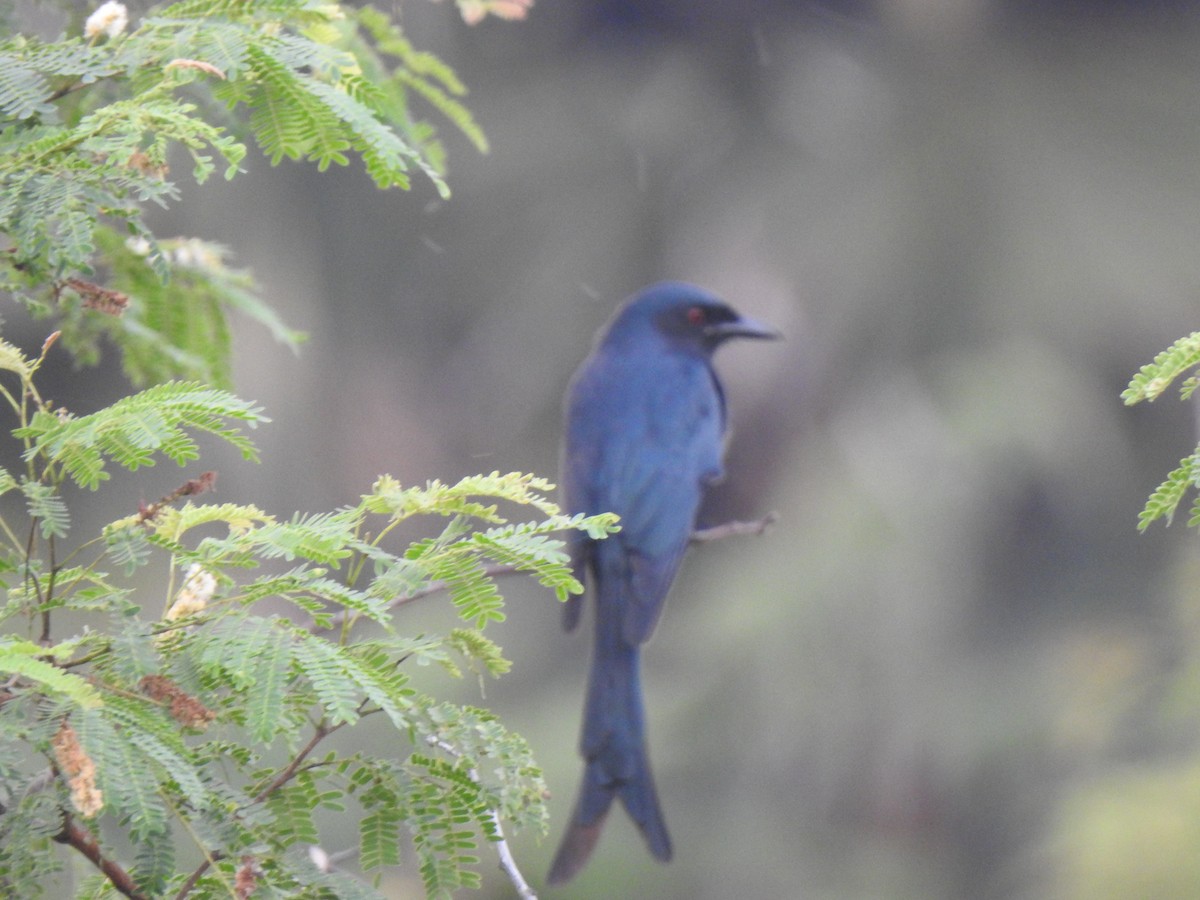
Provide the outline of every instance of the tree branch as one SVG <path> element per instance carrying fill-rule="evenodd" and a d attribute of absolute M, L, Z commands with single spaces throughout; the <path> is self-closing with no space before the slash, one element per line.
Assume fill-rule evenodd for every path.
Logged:
<path fill-rule="evenodd" d="M 732 520 L 723 524 L 695 531 L 690 538 L 690 543 L 697 544 L 712 542 L 734 536 L 758 536 L 764 534 L 779 518 L 779 513 L 771 512 L 757 520 L 749 521 Z"/>
<path fill-rule="evenodd" d="M 149 896 L 141 892 L 132 878 L 120 865 L 104 856 L 97 841 L 89 831 L 82 827 L 68 814 L 65 818 L 64 829 L 53 839 L 70 846 L 79 852 L 102 872 L 117 892 L 132 900 L 150 900 Z"/>
<path fill-rule="evenodd" d="M 340 728 L 341 724 L 330 726 L 318 722 L 313 735 L 307 743 L 285 767 L 263 788 L 257 793 L 252 802 L 256 804 L 263 802 L 280 787 L 293 778 L 309 755 L 313 752 L 322 740 Z M 195 887 L 199 880 L 212 864 L 224 858 L 224 854 L 218 852 L 207 856 L 193 872 L 175 896 L 177 900 L 187 897 Z M 359 708 L 366 704 L 365 699 Z"/>

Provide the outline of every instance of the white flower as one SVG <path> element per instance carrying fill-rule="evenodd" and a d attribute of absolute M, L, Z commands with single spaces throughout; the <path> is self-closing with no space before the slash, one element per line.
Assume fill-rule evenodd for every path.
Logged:
<path fill-rule="evenodd" d="M 134 236 L 126 239 L 126 247 L 132 252 L 140 256 L 147 256 L 152 249 L 149 240 L 143 236 Z"/>
<path fill-rule="evenodd" d="M 167 620 L 174 620 L 202 612 L 213 595 L 217 586 L 216 578 L 197 563 L 193 563 L 186 574 L 184 583 L 166 616 Z"/>
<path fill-rule="evenodd" d="M 329 873 L 333 871 L 333 864 L 327 852 L 317 845 L 309 845 L 308 850 L 309 856 L 312 863 L 321 873 Z"/>
<path fill-rule="evenodd" d="M 114 0 L 107 0 L 87 18 L 84 28 L 84 36 L 90 40 L 103 33 L 109 38 L 115 38 L 124 31 L 128 23 L 128 15 L 126 7 L 121 3 Z"/>

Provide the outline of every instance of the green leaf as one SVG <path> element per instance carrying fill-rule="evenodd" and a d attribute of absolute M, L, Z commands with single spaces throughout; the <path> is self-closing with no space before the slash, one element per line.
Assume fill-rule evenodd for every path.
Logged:
<path fill-rule="evenodd" d="M 70 524 L 70 517 L 66 506 L 57 490 L 50 485 L 22 478 L 20 489 L 24 495 L 30 517 L 37 521 L 43 538 L 56 537 L 65 537 Z"/>
<path fill-rule="evenodd" d="M 16 373 L 20 378 L 22 382 L 26 382 L 33 376 L 33 362 L 27 359 L 18 347 L 0 338 L 0 370 Z"/>
<path fill-rule="evenodd" d="M 1170 347 L 1156 356 L 1153 362 L 1142 367 L 1121 396 L 1128 406 L 1144 400 L 1154 401 L 1182 373 L 1200 364 L 1200 332 L 1195 332 L 1178 340 Z M 1194 390 L 1194 384 L 1184 388 L 1185 398 Z"/>
<path fill-rule="evenodd" d="M 161 768 L 160 777 L 171 779 L 192 807 L 201 808 L 207 805 L 208 794 L 189 752 L 181 740 L 176 723 L 149 700 L 120 696 L 112 699 L 106 706 L 106 714 L 128 741 L 131 748 L 135 748 L 143 757 L 141 768 L 146 769 L 150 760 Z"/>
<path fill-rule="evenodd" d="M 167 830 L 167 811 L 159 792 L 156 774 L 153 768 L 148 767 L 143 753 L 128 730 L 116 728 L 111 720 L 98 710 L 88 710 L 73 717 L 82 746 L 96 765 L 106 807 L 128 818 L 129 835 L 137 841 Z"/>
<path fill-rule="evenodd" d="M 148 524 L 155 535 L 176 545 L 189 530 L 217 522 L 225 524 L 232 535 L 244 535 L 256 527 L 274 523 L 275 519 L 254 505 L 229 503 L 219 504 L 196 504 L 189 502 L 180 507 L 164 507 Z M 131 520 L 120 520 L 109 528 L 127 527 Z"/>
<path fill-rule="evenodd" d="M 298 633 L 293 649 L 293 658 L 300 674 L 312 685 L 328 719 L 332 724 L 353 723 L 359 718 L 360 686 L 355 676 L 359 674 L 359 669 L 340 648 L 322 639 Z"/>
<path fill-rule="evenodd" d="M 319 797 L 315 782 L 311 774 L 307 772 L 300 772 L 291 782 L 272 793 L 268 799 L 267 805 L 275 819 L 275 825 L 280 835 L 280 843 L 285 846 L 297 841 L 309 844 L 319 844 L 320 838 L 311 813 L 319 806 Z"/>
<path fill-rule="evenodd" d="M 381 476 L 373 486 L 371 493 L 363 497 L 364 507 L 371 512 L 387 514 L 399 519 L 422 514 L 461 515 L 501 524 L 505 520 L 497 514 L 497 505 L 478 502 L 475 498 L 502 500 L 521 505 L 531 505 L 547 516 L 558 515 L 559 508 L 541 494 L 553 490 L 554 485 L 545 479 L 531 474 L 494 472 L 489 475 L 469 476 L 450 486 L 437 480 L 429 482 L 425 488 L 406 488 L 390 476 Z"/>
<path fill-rule="evenodd" d="M 141 889 L 153 896 L 164 896 L 167 879 L 175 873 L 176 869 L 175 843 L 171 835 L 169 833 L 160 835 L 149 835 L 137 843 L 132 874 Z"/>
<path fill-rule="evenodd" d="M 152 550 L 145 529 L 137 524 L 128 524 L 121 527 L 107 526 L 104 531 L 104 538 L 107 554 L 113 562 L 122 567 L 127 576 L 148 563 Z"/>
<path fill-rule="evenodd" d="M 80 708 L 92 708 L 102 705 L 100 695 L 88 681 L 43 659 L 53 651 L 32 642 L 5 637 L 0 639 L 0 669 L 6 676 L 16 675 L 37 683 L 42 690 L 66 699 Z"/>
<path fill-rule="evenodd" d="M 359 862 L 363 869 L 367 871 L 385 866 L 394 866 L 400 864 L 400 829 L 402 822 L 402 815 L 399 809 L 394 806 L 378 806 L 366 812 L 359 821 Z"/>
<path fill-rule="evenodd" d="M 438 555 L 430 563 L 430 572 L 434 578 L 444 581 L 452 602 L 458 610 L 460 617 L 477 629 L 482 629 L 490 621 L 504 621 L 503 600 L 492 578 L 487 575 L 478 560 L 468 553 L 459 550 Z"/>
<path fill-rule="evenodd" d="M 1165 518 L 1168 525 L 1172 521 L 1174 513 L 1189 487 L 1197 486 L 1200 482 L 1200 448 L 1196 452 L 1180 461 L 1180 466 L 1170 473 L 1167 478 L 1151 495 L 1139 516 L 1139 530 L 1144 531 L 1155 521 L 1160 518 Z"/>
<path fill-rule="evenodd" d="M 286 632 L 281 628 L 274 627 L 263 631 L 258 642 L 258 654 L 253 658 L 254 667 L 250 680 L 253 686 L 247 693 L 246 723 L 254 740 L 268 745 L 281 728 L 286 707 L 287 690 L 291 664 L 291 642 Z"/>
<path fill-rule="evenodd" d="M 114 622 L 111 644 L 112 652 L 105 662 L 110 665 L 114 675 L 128 684 L 136 684 L 145 676 L 157 672 L 159 665 L 155 637 L 152 633 L 150 624 L 136 618 L 131 621 L 127 619 L 118 624 Z"/>
<path fill-rule="evenodd" d="M 469 629 L 453 629 L 447 637 L 446 643 L 475 663 L 482 665 L 483 669 L 494 678 L 510 671 L 512 663 L 503 656 L 501 648 L 478 631 Z"/>
<path fill-rule="evenodd" d="M 92 415 L 62 418 L 39 411 L 28 426 L 13 431 L 16 436 L 33 441 L 24 458 L 44 457 L 49 464 L 60 464 L 75 483 L 94 491 L 107 476 L 105 462 L 109 459 L 131 470 L 154 463 L 156 450 L 181 465 L 195 458 L 194 447 L 184 429 L 214 434 L 241 451 L 244 458 L 257 459 L 255 448 L 229 420 L 254 426 L 266 420 L 260 410 L 224 391 L 196 384 L 170 382 L 126 397 Z"/>
<path fill-rule="evenodd" d="M 264 558 L 283 558 L 289 560 L 299 557 L 327 565 L 335 565 L 353 553 L 348 544 L 354 539 L 357 516 L 351 508 L 325 514 L 305 515 L 296 514 L 289 522 L 264 524 L 247 537 Z"/>
<path fill-rule="evenodd" d="M 19 120 L 49 113 L 54 109 L 47 101 L 51 98 L 53 91 L 47 80 L 29 64 L 9 52 L 0 51 L 0 111 L 5 117 Z"/>

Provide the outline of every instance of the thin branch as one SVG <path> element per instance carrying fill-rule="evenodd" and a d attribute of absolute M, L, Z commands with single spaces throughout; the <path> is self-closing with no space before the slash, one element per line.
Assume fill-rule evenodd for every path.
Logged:
<path fill-rule="evenodd" d="M 260 790 L 251 803 L 261 803 L 295 776 L 304 762 L 322 740 L 340 728 L 345 723 L 329 726 L 318 722 L 313 735 L 307 743 L 270 783 Z M 181 900 L 189 895 L 205 872 L 215 863 L 224 858 L 224 854 L 217 852 L 207 856 L 192 873 L 175 896 L 176 900 Z M 367 701 L 359 706 L 360 711 Z"/>
<path fill-rule="evenodd" d="M 253 803 L 261 803 L 282 786 L 295 777 L 305 759 L 315 750 L 318 743 L 326 737 L 341 727 L 341 723 L 333 726 L 327 726 L 323 723 L 318 723 L 312 737 L 309 741 L 292 760 L 276 777 L 254 797 Z"/>
<path fill-rule="evenodd" d="M 95 838 L 89 831 L 77 824 L 73 818 L 67 815 L 63 830 L 54 837 L 56 841 L 69 845 L 83 855 L 104 874 L 116 891 L 131 900 L 150 900 L 149 895 L 142 893 L 130 875 L 120 865 L 104 856 Z"/>
<path fill-rule="evenodd" d="M 393 609 L 448 589 L 449 583 L 442 580 L 430 582 L 416 591 L 393 598 L 385 607 L 389 609 Z M 327 624 L 319 626 L 314 621 L 308 625 L 309 632 L 315 634 L 340 630 L 348 621 L 356 615 L 352 610 L 346 610 L 331 617 Z M 486 577 L 493 578 L 513 574 L 519 571 L 516 567 L 508 564 L 493 564 L 482 568 Z"/>
<path fill-rule="evenodd" d="M 522 900 L 537 900 L 537 895 L 525 880 L 518 867 L 504 836 L 498 811 L 489 806 L 488 811 L 497 839 L 491 842 L 496 847 L 500 862 L 500 867 L 513 885 Z M 462 756 L 455 747 L 433 736 L 425 738 L 431 746 L 435 746 L 452 757 L 458 758 Z M 475 767 L 467 769 L 467 776 L 477 785 L 481 785 L 481 781 Z"/>
<path fill-rule="evenodd" d="M 764 534 L 779 518 L 779 513 L 771 512 L 757 520 L 749 521 L 732 520 L 723 524 L 695 531 L 689 541 L 694 544 L 707 543 L 735 536 L 758 536 Z"/>
<path fill-rule="evenodd" d="M 55 583 L 58 572 L 56 560 L 56 546 L 55 537 L 53 533 L 48 540 L 49 570 L 46 593 L 47 606 L 54 597 Z M 51 642 L 51 622 L 49 609 L 44 609 L 42 616 L 42 628 L 41 643 L 45 646 L 49 646 Z"/>

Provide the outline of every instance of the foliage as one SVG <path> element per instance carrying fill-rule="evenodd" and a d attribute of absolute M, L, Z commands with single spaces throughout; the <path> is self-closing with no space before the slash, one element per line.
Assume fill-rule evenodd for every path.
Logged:
<path fill-rule="evenodd" d="M 1200 368 L 1200 332 L 1196 332 L 1176 341 L 1172 346 L 1158 354 L 1153 361 L 1140 369 L 1121 396 L 1128 406 L 1144 400 L 1153 401 L 1168 389 L 1173 382 L 1186 372 Z M 1173 519 L 1174 513 L 1190 489 L 1200 489 L 1200 445 L 1194 452 L 1181 460 L 1179 465 L 1151 495 L 1139 516 L 1139 529 L 1143 531 L 1156 520 L 1162 518 L 1169 524 Z M 1183 380 L 1179 388 L 1181 399 L 1189 400 L 1200 384 L 1200 375 L 1194 373 Z M 1200 495 L 1196 496 L 1191 506 L 1188 522 L 1188 526 L 1200 526 Z"/>
<path fill-rule="evenodd" d="M 204 478 L 109 524 L 100 535 L 66 550 L 70 515 L 63 488 L 99 489 L 110 466 L 136 469 L 166 457 L 184 465 L 195 460 L 194 434 L 204 430 L 252 457 L 253 447 L 239 427 L 263 420 L 256 408 L 221 390 L 174 382 L 147 389 L 87 416 L 62 415 L 39 397 L 35 377 L 44 362 L 3 343 L 4 397 L 15 417 L 25 470 L 0 475 L 0 489 L 25 500 L 0 518 L 0 573 L 8 598 L 0 613 L 0 666 L 5 680 L 0 702 L 0 759 L 25 761 L 5 764 L 0 822 L 0 870 L 6 895 L 36 897 L 48 837 L 62 838 L 66 822 L 98 827 L 107 854 L 111 827 L 123 829 L 138 845 L 129 881 L 144 896 L 228 893 L 246 879 L 290 896 L 318 888 L 335 896 L 371 896 L 364 884 L 320 872 L 295 845 L 322 843 L 316 812 L 358 810 L 358 863 L 365 872 L 403 863 L 401 833 L 410 833 L 417 865 L 430 896 L 477 884 L 478 838 L 495 839 L 494 813 L 519 827 L 545 828 L 544 783 L 525 743 L 484 710 L 450 704 L 416 689 L 408 669 L 429 662 L 458 677 L 465 669 L 496 676 L 509 665 L 481 628 L 504 617 L 493 566 L 527 571 L 562 598 L 579 591 L 557 532 L 577 527 L 602 536 L 614 527 L 612 517 L 565 517 L 543 494 L 553 486 L 531 475 L 498 473 L 409 488 L 384 475 L 353 505 L 323 514 L 277 518 L 247 503 L 199 503 Z M 370 716 L 383 716 L 411 749 L 394 757 L 318 750 L 323 739 Z M 407 636 L 397 632 L 391 610 L 410 599 L 445 590 L 463 624 L 444 635 Z M 397 526 L 418 519 L 443 523 L 402 551 L 388 546 Z M 530 521 L 512 522 L 509 509 L 533 511 Z M 165 571 L 165 590 L 145 574 Z"/>
<path fill-rule="evenodd" d="M 415 171 L 445 197 L 444 152 L 432 126 L 413 115 L 410 97 L 417 96 L 484 150 L 486 139 L 458 98 L 466 91 L 451 69 L 429 54 L 416 51 L 388 15 L 367 6 L 357 10 L 316 0 L 183 0 L 156 10 L 109 37 L 103 30 L 49 42 L 19 34 L 0 39 L 0 230 L 8 239 L 0 258 L 0 291 L 9 292 L 37 315 L 55 315 L 65 343 L 83 363 L 94 361 L 106 336 L 122 351 L 126 373 L 139 386 L 178 376 L 228 386 L 228 313 L 235 310 L 267 326 L 275 337 L 294 346 L 303 336 L 287 328 L 256 297 L 249 276 L 230 269 L 221 246 L 193 240 L 159 241 L 144 221 L 147 203 L 164 206 L 180 197 L 171 167 L 187 167 L 199 184 L 219 170 L 227 180 L 241 172 L 251 137 L 271 160 L 309 160 L 322 169 L 358 158 L 379 188 L 409 188 Z"/>
<path fill-rule="evenodd" d="M 95 503 L 115 467 L 137 472 L 162 460 L 193 466 L 203 435 L 257 460 L 248 432 L 267 419 L 229 390 L 229 312 L 241 311 L 289 344 L 300 341 L 257 296 L 250 277 L 229 267 L 225 247 L 191 238 L 160 240 L 145 225 L 145 207 L 178 199 L 170 167 L 186 160 L 196 181 L 239 174 L 251 137 L 272 161 L 307 160 L 321 169 L 358 157 L 377 186 L 407 188 L 415 171 L 445 196 L 443 152 L 432 127 L 410 112 L 415 96 L 485 150 L 485 139 L 459 99 L 465 90 L 445 63 L 415 49 L 386 13 L 311 0 L 180 0 L 129 24 L 122 5 L 107 2 L 90 17 L 83 35 L 50 42 L 19 34 L 0 39 L 0 289 L 37 315 L 54 316 L 56 329 L 34 356 L 0 337 L 0 401 L 11 413 L 11 444 L 0 478 L 0 895 L 27 897 L 61 895 L 56 877 L 74 850 L 97 870 L 74 887 L 77 896 L 376 897 L 376 887 L 330 861 L 352 857 L 368 879 L 390 866 L 411 865 L 432 897 L 478 884 L 479 844 L 503 841 L 502 825 L 545 829 L 544 783 L 527 744 L 485 710 L 447 702 L 412 681 L 412 666 L 429 665 L 449 676 L 498 677 L 510 664 L 483 628 L 505 616 L 495 577 L 525 571 L 562 599 L 579 591 L 558 533 L 578 528 L 600 538 L 616 528 L 613 516 L 565 517 L 544 495 L 553 486 L 531 475 L 498 473 L 409 488 L 384 475 L 353 506 L 281 519 L 240 498 L 203 503 L 216 474 L 199 473 L 156 502 L 118 510 L 98 535 L 78 535 L 78 506 Z M 78 365 L 92 363 L 105 345 L 114 347 L 139 391 L 87 415 L 53 404 L 38 391 L 38 373 L 65 348 Z M 396 607 L 431 594 L 446 594 L 457 623 L 444 634 L 404 635 L 394 621 Z M 385 754 L 329 748 L 327 737 L 375 719 L 396 733 Z M 459 0 L 464 19 L 523 16 L 530 0 Z M 321 846 L 348 815 L 357 823 L 357 847 L 332 855 Z M 401 526 L 425 536 L 398 547 Z"/>

